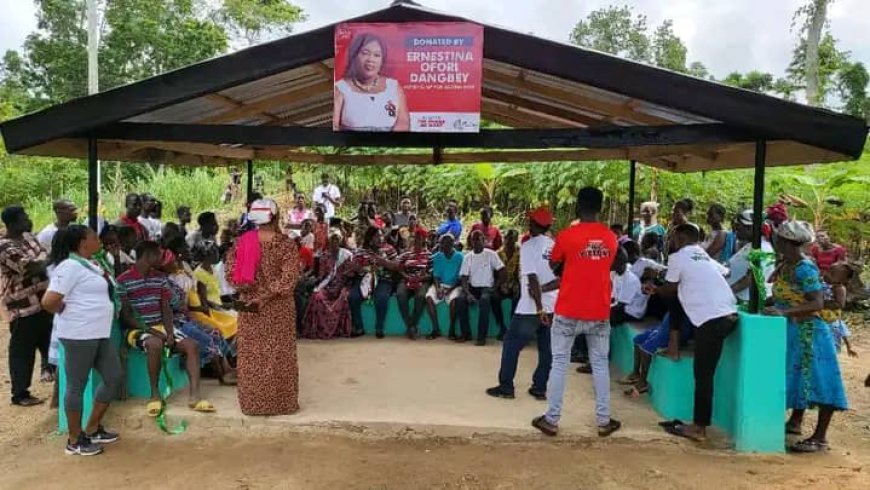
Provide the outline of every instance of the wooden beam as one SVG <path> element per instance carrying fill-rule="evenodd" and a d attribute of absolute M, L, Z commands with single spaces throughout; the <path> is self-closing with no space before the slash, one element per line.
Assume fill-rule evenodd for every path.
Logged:
<path fill-rule="evenodd" d="M 488 80 L 509 86 L 523 93 L 532 94 L 554 99 L 554 101 L 578 106 L 605 117 L 609 116 L 635 123 L 656 125 L 661 124 L 672 124 L 669 120 L 651 115 L 638 112 L 631 106 L 611 103 L 583 95 L 579 91 L 568 91 L 531 81 L 525 76 L 518 78 L 490 69 L 484 68 L 484 87 Z M 520 71 L 521 76 L 526 72 Z"/>
<path fill-rule="evenodd" d="M 482 90 L 482 96 L 486 98 L 494 99 L 535 112 L 539 115 L 550 115 L 562 119 L 579 123 L 585 126 L 599 126 L 606 123 L 602 120 L 572 111 L 549 104 L 527 99 L 496 90 L 484 87 Z"/>
<path fill-rule="evenodd" d="M 434 146 L 461 148 L 624 148 L 636 146 L 727 143 L 754 141 L 755 135 L 720 124 L 699 124 L 687 125 L 549 129 L 482 130 L 478 133 L 338 132 L 328 128 L 265 126 L 140 123 L 116 123 L 99 129 L 86 136 L 94 136 L 103 139 L 115 139 L 141 141 L 178 141 L 221 144 L 238 144 L 260 146 L 414 147 L 427 149 Z"/>
<path fill-rule="evenodd" d="M 206 124 L 215 124 L 236 121 L 251 116 L 256 116 L 265 111 L 274 110 L 290 103 L 303 100 L 326 93 L 332 93 L 333 85 L 332 81 L 321 81 L 301 88 L 293 90 L 242 106 L 226 112 L 200 120 L 199 123 Z M 271 116 L 275 120 L 275 115 L 264 115 L 265 118 Z"/>
<path fill-rule="evenodd" d="M 267 125 L 281 126 L 288 125 L 299 125 L 304 121 L 319 116 L 332 115 L 333 107 L 333 103 L 331 100 L 326 103 L 315 106 L 285 115 L 271 122 Z"/>
<path fill-rule="evenodd" d="M 558 120 L 538 118 L 537 116 L 521 112 L 516 108 L 512 109 L 509 105 L 489 99 L 482 99 L 481 104 L 482 112 L 480 117 L 489 118 L 496 115 L 496 122 L 508 125 L 514 128 L 534 128 L 559 127 L 575 127 L 577 125 Z"/>
<path fill-rule="evenodd" d="M 204 143 L 174 142 L 155 141 L 145 143 L 145 148 L 150 148 L 202 156 L 218 157 L 223 158 L 245 160 L 254 158 L 254 150 L 250 149 L 224 146 Z"/>

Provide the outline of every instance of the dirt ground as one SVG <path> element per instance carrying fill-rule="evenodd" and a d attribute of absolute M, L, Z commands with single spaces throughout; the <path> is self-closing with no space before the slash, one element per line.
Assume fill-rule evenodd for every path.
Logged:
<path fill-rule="evenodd" d="M 602 440 L 586 435 L 580 424 L 567 437 L 546 440 L 532 429 L 497 431 L 486 425 L 454 432 L 419 427 L 410 419 L 380 430 L 346 420 L 332 425 L 316 423 L 310 409 L 306 424 L 254 423 L 222 424 L 220 418 L 202 420 L 194 417 L 185 435 L 167 437 L 137 413 L 141 407 L 128 402 L 112 410 L 109 425 L 123 429 L 122 439 L 97 458 L 74 458 L 62 454 L 63 436 L 55 434 L 55 414 L 46 407 L 23 409 L 0 402 L 0 488 L 129 488 L 306 489 L 400 489 L 433 488 L 437 489 L 688 488 L 870 488 L 870 390 L 862 386 L 870 367 L 870 336 L 856 327 L 859 359 L 840 357 L 852 410 L 835 416 L 829 437 L 833 449 L 825 455 L 740 455 L 719 448 L 700 447 L 647 430 L 625 430 L 612 439 Z M 326 374 L 302 384 L 303 398 L 318 396 L 318 385 L 331 383 Z M 8 394 L 5 347 L 0 354 L 0 387 Z M 497 346 L 481 350 L 467 349 L 487 358 L 496 356 Z M 390 411 L 374 401 L 371 420 Z M 639 410 L 630 416 L 640 423 L 655 419 Z M 37 396 L 48 396 L 50 387 L 34 383 Z M 330 362 L 313 354 L 327 352 L 304 346 L 310 357 Z M 493 418 L 504 417 L 502 406 L 493 404 Z M 325 417 L 336 417 L 337 410 L 325 403 L 316 410 L 334 410 Z M 233 396 L 224 396 L 215 402 L 220 410 Z M 0 330 L 0 346 L 7 343 L 8 329 Z M 531 370 L 524 356 L 519 371 Z M 360 396 L 351 385 L 349 397 Z M 575 383 L 568 390 L 586 390 Z M 413 356 L 426 359 L 422 349 Z M 342 403 L 336 397 L 328 403 Z"/>

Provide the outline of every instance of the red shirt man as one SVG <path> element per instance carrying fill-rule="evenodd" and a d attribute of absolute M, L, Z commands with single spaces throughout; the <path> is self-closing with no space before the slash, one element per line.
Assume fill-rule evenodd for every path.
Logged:
<path fill-rule="evenodd" d="M 480 231 L 484 237 L 484 247 L 496 251 L 500 250 L 503 245 L 503 238 L 498 227 L 491 223 L 492 217 L 492 208 L 486 207 L 481 210 L 481 222 L 474 224 L 471 229 L 471 232 Z M 470 242 L 468 247 L 471 248 Z M 470 238 L 471 233 L 469 233 Z"/>
<path fill-rule="evenodd" d="M 821 273 L 824 274 L 834 263 L 846 260 L 847 252 L 846 248 L 838 244 L 832 242 L 826 230 L 818 230 L 816 234 L 816 242 L 811 248 L 811 254 Z"/>
<path fill-rule="evenodd" d="M 610 417 L 609 354 L 611 287 L 610 271 L 618 249 L 617 238 L 607 226 L 597 221 L 603 199 L 602 191 L 589 187 L 580 190 L 577 197 L 577 222 L 558 234 L 550 256 L 551 264 L 554 270 L 563 267 L 559 292 L 555 306 L 555 316 L 551 329 L 552 364 L 547 389 L 548 408 L 545 414 L 533 419 L 532 425 L 548 436 L 557 435 L 565 386 L 565 377 L 573 344 L 577 335 L 584 335 L 587 342 L 596 400 L 595 407 L 599 436 L 608 436 L 620 428 L 622 423 Z"/>

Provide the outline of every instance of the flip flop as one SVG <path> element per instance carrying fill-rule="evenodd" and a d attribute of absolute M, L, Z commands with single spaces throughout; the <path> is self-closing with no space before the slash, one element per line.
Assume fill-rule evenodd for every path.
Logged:
<path fill-rule="evenodd" d="M 630 375 L 616 382 L 619 384 L 622 385 L 635 385 L 639 380 L 639 378 L 635 376 Z"/>
<path fill-rule="evenodd" d="M 629 389 L 624 391 L 624 395 L 628 397 L 634 399 L 639 399 L 642 395 L 650 392 L 650 387 L 647 383 L 647 385 L 641 388 L 634 386 Z"/>
<path fill-rule="evenodd" d="M 690 434 L 686 430 L 689 425 L 679 424 L 673 424 L 675 425 L 663 426 L 664 430 L 668 433 L 676 436 L 688 439 L 694 442 L 701 443 L 706 441 L 706 438 L 700 437 Z"/>
<path fill-rule="evenodd" d="M 159 415 L 162 408 L 162 402 L 158 400 L 150 400 L 146 405 L 146 409 L 148 417 L 156 417 Z"/>
<path fill-rule="evenodd" d="M 216 411 L 215 407 L 209 402 L 205 400 L 200 400 L 195 403 L 191 403 L 187 406 L 193 410 L 197 412 L 206 413 L 212 413 Z"/>
<path fill-rule="evenodd" d="M 810 439 L 806 439 L 795 444 L 788 448 L 790 452 L 801 453 L 810 453 L 825 452 L 829 450 L 829 445 L 825 442 Z"/>
<path fill-rule="evenodd" d="M 670 421 L 663 421 L 658 423 L 659 427 L 665 428 L 670 426 L 681 425 L 685 425 L 684 422 L 679 419 L 674 419 Z"/>

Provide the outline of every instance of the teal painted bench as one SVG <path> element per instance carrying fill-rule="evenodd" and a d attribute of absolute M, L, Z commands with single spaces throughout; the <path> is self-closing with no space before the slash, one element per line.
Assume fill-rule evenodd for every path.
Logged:
<path fill-rule="evenodd" d="M 399 311 L 397 299 L 393 295 L 390 299 L 384 326 L 384 333 L 388 336 L 405 336 L 407 329 Z M 374 302 L 364 302 L 361 309 L 364 330 L 367 335 L 373 335 L 375 331 L 376 316 Z M 449 315 L 449 306 L 443 302 L 435 306 L 443 336 L 447 335 L 450 324 Z M 418 326 L 419 335 L 424 336 L 430 334 L 432 326 L 428 312 L 424 310 Z M 469 321 L 473 338 L 477 337 L 478 306 L 472 305 L 469 312 Z M 512 316 L 511 304 L 510 300 L 503 300 L 501 304 L 507 328 Z M 490 313 L 489 333 L 488 337 L 493 338 L 497 336 L 499 329 L 494 316 Z M 457 315 L 456 326 L 457 334 L 459 331 L 459 320 Z M 412 313 L 414 303 L 412 299 L 410 309 Z"/>
<path fill-rule="evenodd" d="M 127 396 L 135 398 L 150 398 L 151 393 L 147 365 L 147 356 L 142 352 L 135 349 L 128 349 L 127 353 L 126 372 Z M 59 345 L 58 410 L 58 431 L 65 434 L 68 430 L 68 421 L 66 415 L 64 403 L 64 396 L 67 381 L 65 370 L 65 353 L 62 345 Z M 95 391 L 101 380 L 99 375 L 95 370 L 91 370 L 88 381 L 83 393 L 82 423 L 85 424 L 92 411 Z M 173 382 L 173 388 L 177 391 L 186 387 L 190 383 L 186 372 L 181 364 L 181 356 L 173 355 L 167 362 L 167 368 Z M 113 328 L 112 339 L 117 345 L 121 345 L 121 334 L 117 328 Z M 165 377 L 161 374 L 159 386 L 162 393 L 167 394 L 168 390 L 165 381 Z"/>
<path fill-rule="evenodd" d="M 730 436 L 738 452 L 783 453 L 785 448 L 784 420 L 785 400 L 786 327 L 784 318 L 741 313 L 738 328 L 726 340 L 714 380 L 714 396 L 713 425 Z M 666 419 L 679 419 L 689 422 L 693 419 L 694 389 L 693 360 L 691 353 L 684 353 L 677 362 L 658 355 L 653 360 L 648 378 L 650 385 L 649 401 L 658 414 Z M 614 326 L 611 335 L 612 363 L 625 375 L 633 370 L 634 337 L 643 330 L 629 324 Z"/>

